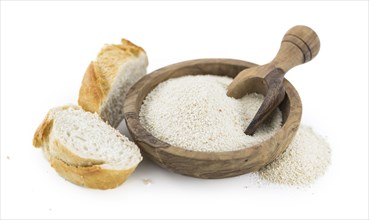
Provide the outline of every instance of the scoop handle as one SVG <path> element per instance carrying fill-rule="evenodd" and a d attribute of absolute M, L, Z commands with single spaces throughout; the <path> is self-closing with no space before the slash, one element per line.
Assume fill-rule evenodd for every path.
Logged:
<path fill-rule="evenodd" d="M 280 48 L 277 54 L 271 63 L 274 67 L 282 69 L 285 73 L 292 68 L 298 65 L 308 62 L 314 58 L 318 54 L 320 47 L 320 41 L 318 36 L 315 31 L 308 27 L 303 25 L 299 25 L 293 27 L 287 31 L 282 40 Z"/>

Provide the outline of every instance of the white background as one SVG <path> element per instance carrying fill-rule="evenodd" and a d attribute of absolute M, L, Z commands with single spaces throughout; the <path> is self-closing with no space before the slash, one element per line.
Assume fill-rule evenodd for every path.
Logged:
<path fill-rule="evenodd" d="M 1 2 L 1 218 L 49 219 L 54 218 L 217 218 L 345 218 L 368 218 L 368 2 L 181 2 L 43 2 Z M 317 57 L 309 63 L 291 70 L 286 76 L 299 91 L 304 107 L 302 123 L 310 125 L 319 133 L 328 138 L 332 148 L 332 164 L 325 175 L 309 188 L 294 188 L 260 184 L 250 175 L 218 180 L 205 180 L 182 176 L 162 169 L 146 159 L 139 166 L 134 174 L 121 187 L 106 191 L 86 189 L 67 182 L 56 173 L 44 158 L 41 150 L 35 149 L 32 145 L 33 134 L 49 108 L 70 103 L 76 103 L 83 74 L 89 63 L 93 60 L 104 43 L 117 43 L 124 37 L 145 48 L 149 57 L 149 72 L 172 63 L 197 58 L 235 58 L 262 64 L 271 60 L 276 53 L 284 33 L 291 27 L 300 23 L 311 27 L 320 35 L 321 49 Z M 143 179 L 151 179 L 152 185 L 145 185 Z M 125 124 L 119 129 L 126 134 Z"/>

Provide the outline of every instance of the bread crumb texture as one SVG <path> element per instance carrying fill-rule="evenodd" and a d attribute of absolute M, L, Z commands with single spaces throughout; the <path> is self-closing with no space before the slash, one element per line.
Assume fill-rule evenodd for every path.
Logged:
<path fill-rule="evenodd" d="M 240 99 L 231 98 L 226 95 L 227 87 L 231 83 L 232 78 L 220 76 L 206 75 L 188 76 L 170 79 L 161 83 L 147 95 L 140 110 L 140 121 L 147 130 L 157 138 L 175 146 L 194 151 L 213 152 L 233 151 L 249 147 L 268 139 L 281 127 L 282 119 L 281 111 L 277 109 L 269 120 L 261 126 L 253 136 L 244 135 L 244 131 L 250 122 L 263 101 L 263 96 L 255 93 L 247 95 Z"/>
<path fill-rule="evenodd" d="M 152 184 L 152 180 L 148 178 L 147 178 L 143 179 L 143 181 L 144 185 L 149 186 Z"/>
<path fill-rule="evenodd" d="M 263 179 L 270 182 L 289 185 L 308 185 L 314 182 L 318 178 L 324 175 L 331 161 L 331 150 L 329 145 L 325 139 L 317 134 L 309 127 L 301 125 L 296 135 L 284 153 L 280 155 L 277 159 L 262 169 L 258 173 L 262 180 Z"/>

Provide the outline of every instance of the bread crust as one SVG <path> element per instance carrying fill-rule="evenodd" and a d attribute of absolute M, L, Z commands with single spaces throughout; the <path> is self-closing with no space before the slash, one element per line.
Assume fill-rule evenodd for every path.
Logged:
<path fill-rule="evenodd" d="M 33 144 L 34 146 L 39 148 L 40 146 L 41 148 L 44 142 L 48 142 L 49 141 L 44 139 L 47 139 L 51 130 L 53 124 L 53 120 L 51 119 L 49 115 L 51 113 L 48 113 L 45 117 L 41 124 L 40 124 L 36 130 L 35 135 L 34 133 Z"/>
<path fill-rule="evenodd" d="M 54 115 L 57 111 L 61 111 L 67 108 L 72 107 L 76 109 L 82 109 L 77 106 L 63 106 L 55 109 L 51 109 L 35 132 L 33 140 L 33 145 L 38 148 L 42 148 L 48 161 L 49 161 L 52 167 L 63 177 L 69 181 L 78 185 L 96 189 L 112 189 L 122 184 L 135 169 L 137 165 L 128 169 L 120 170 L 109 169 L 102 167 L 105 163 L 104 161 L 80 157 L 69 150 L 57 139 L 54 137 L 50 137 L 53 127 Z"/>
<path fill-rule="evenodd" d="M 80 89 L 79 94 L 78 103 L 83 109 L 87 111 L 100 113 L 100 111 L 99 110 L 105 96 L 104 93 L 105 90 L 102 88 L 101 77 L 97 78 L 101 75 L 96 74 L 94 64 L 94 62 L 91 62 L 88 67 L 84 75 Z"/>
<path fill-rule="evenodd" d="M 111 87 L 118 73 L 119 67 L 115 67 L 115 65 L 111 63 L 106 63 L 98 59 L 111 51 L 121 51 L 120 56 L 114 58 L 120 60 L 120 62 L 127 62 L 132 59 L 137 59 L 142 53 L 146 54 L 143 48 L 140 47 L 125 39 L 121 39 L 121 44 L 115 45 L 116 44 L 106 45 L 100 51 L 96 60 L 90 63 L 84 75 L 80 89 L 79 94 L 78 103 L 83 109 L 87 111 L 101 113 L 101 109 L 103 105 L 107 100 Z M 105 70 L 109 69 L 110 71 Z"/>
<path fill-rule="evenodd" d="M 131 173 L 135 170 L 136 166 L 126 170 L 119 170 L 103 169 L 100 165 L 82 166 L 76 166 L 68 164 L 61 160 L 52 156 L 50 161 L 51 165 L 58 173 L 60 175 L 69 181 L 78 185 L 90 188 L 97 189 L 111 189 L 116 187 L 122 184 L 129 177 Z"/>

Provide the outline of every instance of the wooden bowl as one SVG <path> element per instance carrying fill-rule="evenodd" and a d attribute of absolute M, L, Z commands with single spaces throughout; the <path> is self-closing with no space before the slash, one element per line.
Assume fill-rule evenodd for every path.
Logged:
<path fill-rule="evenodd" d="M 228 76 L 233 78 L 241 71 L 245 69 L 257 65 L 245 61 L 229 59 L 198 59 L 174 64 L 157 70 L 147 75 L 140 80 L 131 88 L 126 97 L 123 109 L 127 127 L 134 141 L 140 148 L 142 153 L 162 167 L 180 174 L 201 178 L 222 178 L 235 176 L 258 170 L 271 162 L 286 149 L 289 144 L 296 133 L 300 123 L 302 111 L 302 106 L 300 98 L 294 87 L 286 79 L 284 82 L 286 92 L 286 96 L 279 108 L 282 112 L 283 125 L 272 137 L 256 145 L 241 150 L 225 152 L 203 152 L 187 150 L 167 143 L 158 139 L 149 133 L 141 124 L 139 120 L 139 111 L 145 97 L 151 91 L 160 83 L 169 79 L 189 75 L 215 75 Z M 262 80 L 255 80 L 255 92 L 265 94 L 265 88 Z"/>

